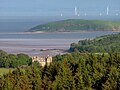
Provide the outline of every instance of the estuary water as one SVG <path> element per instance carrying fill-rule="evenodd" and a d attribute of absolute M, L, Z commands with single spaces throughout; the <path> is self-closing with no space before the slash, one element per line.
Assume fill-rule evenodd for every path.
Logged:
<path fill-rule="evenodd" d="M 48 55 L 54 55 L 63 53 L 65 53 L 59 50 L 60 49 L 65 50 L 69 49 L 71 43 L 76 43 L 80 40 L 87 39 L 92 39 L 96 37 L 98 37 L 103 35 L 114 34 L 119 32 L 103 31 L 99 31 L 97 32 L 67 32 L 61 33 L 63 32 L 55 33 L 33 33 L 35 34 L 27 33 L 0 33 L 0 49 L 7 51 L 9 53 L 17 54 L 19 53 L 23 53 L 27 54 L 31 56 L 38 55 L 42 56 L 50 54 Z M 41 51 L 41 49 L 43 50 L 50 49 L 50 50 L 45 51 Z"/>
<path fill-rule="evenodd" d="M 56 33 L 58 32 L 54 33 L 27 33 L 23 32 L 22 34 L 22 32 L 14 33 L 0 33 L 0 39 L 90 39 L 104 35 L 113 34 L 117 33 L 118 32 L 106 31 L 99 31 L 95 32 L 60 32 Z"/>

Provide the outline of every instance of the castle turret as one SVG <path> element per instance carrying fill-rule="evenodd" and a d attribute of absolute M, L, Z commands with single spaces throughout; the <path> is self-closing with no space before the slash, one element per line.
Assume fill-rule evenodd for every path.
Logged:
<path fill-rule="evenodd" d="M 46 61 L 47 65 L 51 65 L 49 64 L 52 63 L 52 56 L 47 55 L 49 56 L 46 57 Z"/>

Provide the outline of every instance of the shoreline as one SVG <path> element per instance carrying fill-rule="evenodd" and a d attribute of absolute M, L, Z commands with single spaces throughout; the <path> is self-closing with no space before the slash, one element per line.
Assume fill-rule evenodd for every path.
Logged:
<path fill-rule="evenodd" d="M 17 54 L 15 55 L 20 54 L 26 54 L 31 57 L 34 56 L 44 56 L 44 57 L 49 55 L 54 56 L 58 55 L 58 54 L 62 55 L 63 54 L 69 53 L 68 50 L 70 49 L 57 49 L 54 48 L 50 49 L 38 49 L 24 50 L 10 50 L 6 49 L 8 50 L 4 49 L 0 49 L 1 50 L 2 50 L 8 53 L 9 54 Z"/>
<path fill-rule="evenodd" d="M 35 34 L 48 33 L 48 34 L 51 33 L 79 33 L 77 32 L 81 33 L 85 33 L 98 32 L 120 32 L 120 31 L 115 30 L 117 31 L 111 30 L 105 30 L 107 31 L 97 30 L 98 31 L 94 30 L 77 30 L 73 31 L 60 31 L 48 32 L 41 31 L 31 32 L 22 32 L 24 33 L 28 34 L 26 33 L 31 34 Z"/>
<path fill-rule="evenodd" d="M 73 43 L 73 41 L 77 42 L 79 40 L 74 41 L 76 40 L 73 40 L 70 42 L 66 42 L 67 40 L 59 40 L 61 41 L 57 40 L 50 40 L 48 39 L 44 41 L 45 40 L 40 40 L 40 41 L 36 39 L 37 40 L 20 39 L 22 40 L 14 39 L 10 40 L 12 39 L 5 39 L 1 40 L 0 38 L 0 49 L 6 51 L 8 53 L 13 54 L 17 54 L 22 53 L 26 54 L 30 56 L 45 56 L 50 55 L 54 56 L 58 54 L 62 54 L 66 53 L 66 52 L 69 48 L 72 41 Z M 52 43 L 47 42 L 49 41 Z M 64 43 L 65 41 L 66 43 Z"/>
<path fill-rule="evenodd" d="M 99 30 L 97 31 L 93 30 L 87 31 L 89 30 L 81 30 L 77 31 L 78 30 L 74 31 L 62 31 L 48 32 L 41 31 L 31 32 L 1 32 L 0 35 L 3 34 L 50 34 L 54 33 L 52 34 L 59 33 L 85 33 L 98 32 L 120 32 L 120 31 L 113 31 L 115 30 L 111 31 L 112 30 L 105 31 Z"/>

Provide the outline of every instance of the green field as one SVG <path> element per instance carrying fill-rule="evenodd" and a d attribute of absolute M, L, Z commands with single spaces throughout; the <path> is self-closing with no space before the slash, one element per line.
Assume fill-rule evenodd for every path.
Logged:
<path fill-rule="evenodd" d="M 71 32 L 76 31 L 82 31 L 80 30 L 89 31 L 120 31 L 120 22 L 111 21 L 97 20 L 89 20 L 73 19 L 69 19 L 67 20 L 63 20 L 59 21 L 51 22 L 44 24 L 39 25 L 34 27 L 27 31 L 31 31 L 33 32 L 37 31 L 52 32 L 56 31 L 59 32 L 64 31 L 62 32 L 67 31 L 73 31 Z"/>
<path fill-rule="evenodd" d="M 11 68 L 0 68 L 0 76 L 4 76 L 2 75 L 9 73 L 9 70 L 11 72 L 15 69 Z"/>

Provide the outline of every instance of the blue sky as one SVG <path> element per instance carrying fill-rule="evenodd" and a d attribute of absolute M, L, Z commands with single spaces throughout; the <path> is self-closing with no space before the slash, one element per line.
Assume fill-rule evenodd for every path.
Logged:
<path fill-rule="evenodd" d="M 101 13 L 105 14 L 107 6 L 109 5 L 110 13 L 113 14 L 117 13 L 120 14 L 120 0 L 0 0 L 0 16 L 59 16 L 61 13 L 66 16 L 73 15 L 74 15 L 74 7 L 76 6 L 78 9 L 78 11 L 81 15 L 85 13 L 92 14 L 96 14 Z"/>

